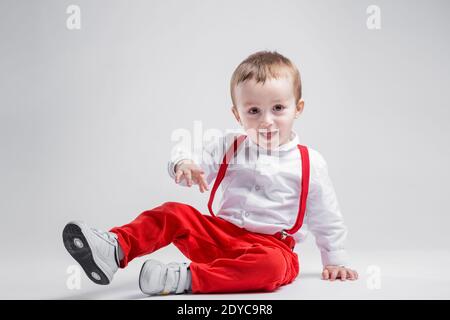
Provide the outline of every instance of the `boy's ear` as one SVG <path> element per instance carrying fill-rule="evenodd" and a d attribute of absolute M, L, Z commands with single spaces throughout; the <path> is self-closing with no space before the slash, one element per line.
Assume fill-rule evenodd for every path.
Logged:
<path fill-rule="evenodd" d="M 299 118 L 298 117 L 302 112 L 304 108 L 304 102 L 301 98 L 297 104 L 296 109 L 296 113 L 295 118 Z"/>
<path fill-rule="evenodd" d="M 232 112 L 238 122 L 242 125 L 242 122 L 241 122 L 237 108 L 234 106 L 232 106 L 231 109 Z"/>

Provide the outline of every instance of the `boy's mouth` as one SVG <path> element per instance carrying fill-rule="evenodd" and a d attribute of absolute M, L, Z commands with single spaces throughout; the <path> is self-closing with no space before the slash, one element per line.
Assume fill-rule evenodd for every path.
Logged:
<path fill-rule="evenodd" d="M 259 136 L 260 136 L 267 140 L 270 140 L 274 137 L 279 133 L 279 130 L 269 131 L 262 129 L 264 130 L 258 130 Z"/>

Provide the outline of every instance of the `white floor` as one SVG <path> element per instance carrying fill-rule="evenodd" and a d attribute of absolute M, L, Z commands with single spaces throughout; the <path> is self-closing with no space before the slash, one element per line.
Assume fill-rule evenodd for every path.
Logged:
<path fill-rule="evenodd" d="M 159 297 L 147 297 L 140 292 L 137 281 L 141 265 L 147 257 L 142 257 L 131 262 L 129 267 L 117 273 L 112 284 L 108 286 L 99 286 L 92 283 L 67 253 L 63 252 L 55 257 L 46 259 L 44 253 L 38 258 L 12 258 L 2 262 L 0 277 L 0 299 L 270 299 L 421 299 L 450 299 L 450 279 L 447 268 L 450 264 L 450 252 L 446 251 L 404 251 L 352 252 L 353 268 L 359 271 L 360 277 L 358 281 L 332 282 L 320 280 L 321 266 L 318 252 L 310 248 L 299 253 L 302 272 L 294 282 L 272 293 L 183 295 Z M 172 245 L 152 254 L 152 257 L 166 262 L 187 260 Z"/>

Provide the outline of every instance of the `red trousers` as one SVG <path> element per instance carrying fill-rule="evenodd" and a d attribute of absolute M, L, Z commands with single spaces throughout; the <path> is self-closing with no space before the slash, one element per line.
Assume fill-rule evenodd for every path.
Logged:
<path fill-rule="evenodd" d="M 251 232 L 241 228 L 221 218 L 202 214 L 194 208 L 186 204 L 171 202 L 167 202 L 157 207 L 143 212 L 129 224 L 109 230 L 118 235 L 118 240 L 124 254 L 120 267 L 124 268 L 133 258 L 151 253 L 172 243 L 191 261 L 190 267 L 192 279 L 192 293 L 212 293 L 266 291 L 272 291 L 283 285 L 290 283 L 295 279 L 299 272 L 298 256 L 291 248 L 293 241 L 292 236 L 282 240 L 274 236 Z"/>

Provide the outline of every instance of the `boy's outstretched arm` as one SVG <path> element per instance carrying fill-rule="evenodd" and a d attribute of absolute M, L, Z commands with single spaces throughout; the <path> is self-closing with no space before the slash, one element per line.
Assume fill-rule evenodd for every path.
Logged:
<path fill-rule="evenodd" d="M 217 175 L 221 163 L 226 150 L 233 142 L 238 133 L 234 132 L 230 132 L 221 136 L 216 136 L 202 144 L 201 150 L 191 152 L 190 145 L 186 145 L 180 144 L 174 147 L 172 151 L 171 158 L 168 163 L 168 171 L 169 175 L 177 184 L 189 187 L 193 184 L 198 184 L 201 192 L 208 190 L 208 187 Z"/>

